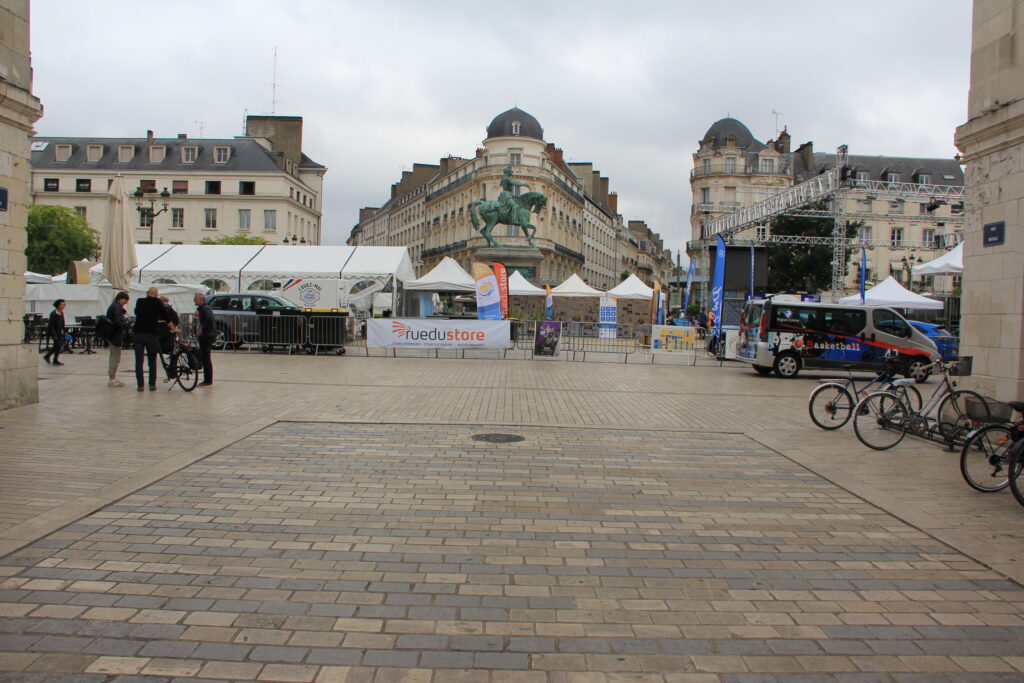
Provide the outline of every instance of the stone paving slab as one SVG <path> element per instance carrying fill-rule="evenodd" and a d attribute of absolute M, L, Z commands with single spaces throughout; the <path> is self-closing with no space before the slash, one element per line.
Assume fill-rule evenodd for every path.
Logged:
<path fill-rule="evenodd" d="M 652 430 L 278 422 L 180 469 L 0 560 L 0 680 L 162 681 L 185 680 L 336 681 L 717 681 L 1020 680 L 1024 672 L 1024 588 L 743 434 Z M 495 444 L 472 438 L 497 431 L 523 437 L 522 441 Z"/>

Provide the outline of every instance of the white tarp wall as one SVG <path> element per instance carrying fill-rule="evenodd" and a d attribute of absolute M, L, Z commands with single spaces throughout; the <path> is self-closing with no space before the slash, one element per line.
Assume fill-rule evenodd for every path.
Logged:
<path fill-rule="evenodd" d="M 52 302 L 58 298 L 66 299 L 65 318 L 68 324 L 74 323 L 76 317 L 94 317 L 104 314 L 117 293 L 109 283 L 99 285 L 38 284 L 28 285 L 25 298 L 26 313 L 42 313 L 45 317 L 52 309 Z M 157 285 L 160 295 L 167 296 L 174 308 L 182 315 L 196 311 L 193 299 L 195 292 L 204 293 L 207 288 L 197 285 Z M 138 299 L 145 296 L 150 284 L 132 283 L 129 290 L 131 298 L 126 307 L 130 315 L 133 314 L 135 303 Z"/>
<path fill-rule="evenodd" d="M 139 267 L 132 270 L 131 275 L 132 280 L 137 282 L 139 277 L 139 269 L 146 266 L 164 254 L 172 249 L 176 245 L 150 244 L 135 244 L 136 254 Z M 90 268 L 90 283 L 95 284 L 99 284 L 107 282 L 103 274 L 103 264 L 99 263 Z"/>

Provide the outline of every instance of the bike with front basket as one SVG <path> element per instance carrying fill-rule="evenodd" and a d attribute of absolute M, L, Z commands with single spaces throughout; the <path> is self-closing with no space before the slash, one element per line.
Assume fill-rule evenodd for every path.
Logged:
<path fill-rule="evenodd" d="M 969 416 L 966 405 L 969 398 L 984 406 L 985 400 L 975 392 L 957 388 L 955 377 L 971 375 L 971 357 L 964 357 L 956 361 L 937 361 L 923 369 L 928 372 L 936 371 L 942 377 L 928 399 L 916 410 L 892 391 L 877 391 L 868 395 L 855 407 L 853 422 L 855 434 L 864 445 L 876 450 L 885 450 L 895 446 L 908 434 L 944 444 L 948 448 L 962 447 L 979 421 Z M 893 381 L 892 385 L 896 388 L 913 385 L 914 379 L 905 378 Z"/>

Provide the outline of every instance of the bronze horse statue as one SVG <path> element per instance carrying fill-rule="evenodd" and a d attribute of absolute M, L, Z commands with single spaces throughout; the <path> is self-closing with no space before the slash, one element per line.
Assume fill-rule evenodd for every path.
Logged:
<path fill-rule="evenodd" d="M 533 237 L 538 229 L 530 221 L 530 215 L 531 211 L 538 214 L 545 208 L 547 201 L 546 195 L 531 191 L 514 198 L 516 204 L 507 211 L 498 200 L 474 200 L 468 205 L 469 215 L 474 228 L 480 232 L 487 242 L 488 247 L 498 247 L 502 246 L 492 237 L 492 230 L 496 224 L 500 224 L 519 226 L 522 230 L 530 247 L 534 247 Z M 481 229 L 480 218 L 485 223 Z"/>

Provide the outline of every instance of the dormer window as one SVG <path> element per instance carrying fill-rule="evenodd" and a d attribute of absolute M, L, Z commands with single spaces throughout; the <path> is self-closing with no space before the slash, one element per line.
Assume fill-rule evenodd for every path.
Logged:
<path fill-rule="evenodd" d="M 516 136 L 520 135 L 521 123 L 517 120 L 512 122 L 511 127 L 512 135 Z"/>
<path fill-rule="evenodd" d="M 775 160 L 770 158 L 765 159 L 759 159 L 759 171 L 762 173 L 775 173 Z"/>
<path fill-rule="evenodd" d="M 893 172 L 886 172 L 886 181 L 894 183 L 900 182 L 900 174 Z"/>
<path fill-rule="evenodd" d="M 198 148 L 195 146 L 183 146 L 181 152 L 181 157 L 182 163 L 195 163 L 198 156 Z"/>
<path fill-rule="evenodd" d="M 135 149 L 133 145 L 120 145 L 118 148 L 118 162 L 123 163 L 131 162 L 134 156 Z"/>
<path fill-rule="evenodd" d="M 55 151 L 55 158 L 57 162 L 66 162 L 70 158 L 72 151 L 72 144 L 57 144 Z"/>
<path fill-rule="evenodd" d="M 932 180 L 930 174 L 918 174 L 918 184 L 931 184 Z"/>
<path fill-rule="evenodd" d="M 726 147 L 735 147 L 736 143 L 736 139 L 735 136 L 729 135 L 730 136 L 726 136 Z"/>
<path fill-rule="evenodd" d="M 230 154 L 230 147 L 224 146 L 214 147 L 214 163 L 225 163 L 229 160 Z"/>
<path fill-rule="evenodd" d="M 102 156 L 103 150 L 102 145 L 87 145 L 87 162 L 98 162 Z"/>
<path fill-rule="evenodd" d="M 155 145 L 150 147 L 149 152 L 149 163 L 160 163 L 164 161 L 166 154 L 166 147 L 162 145 Z"/>

